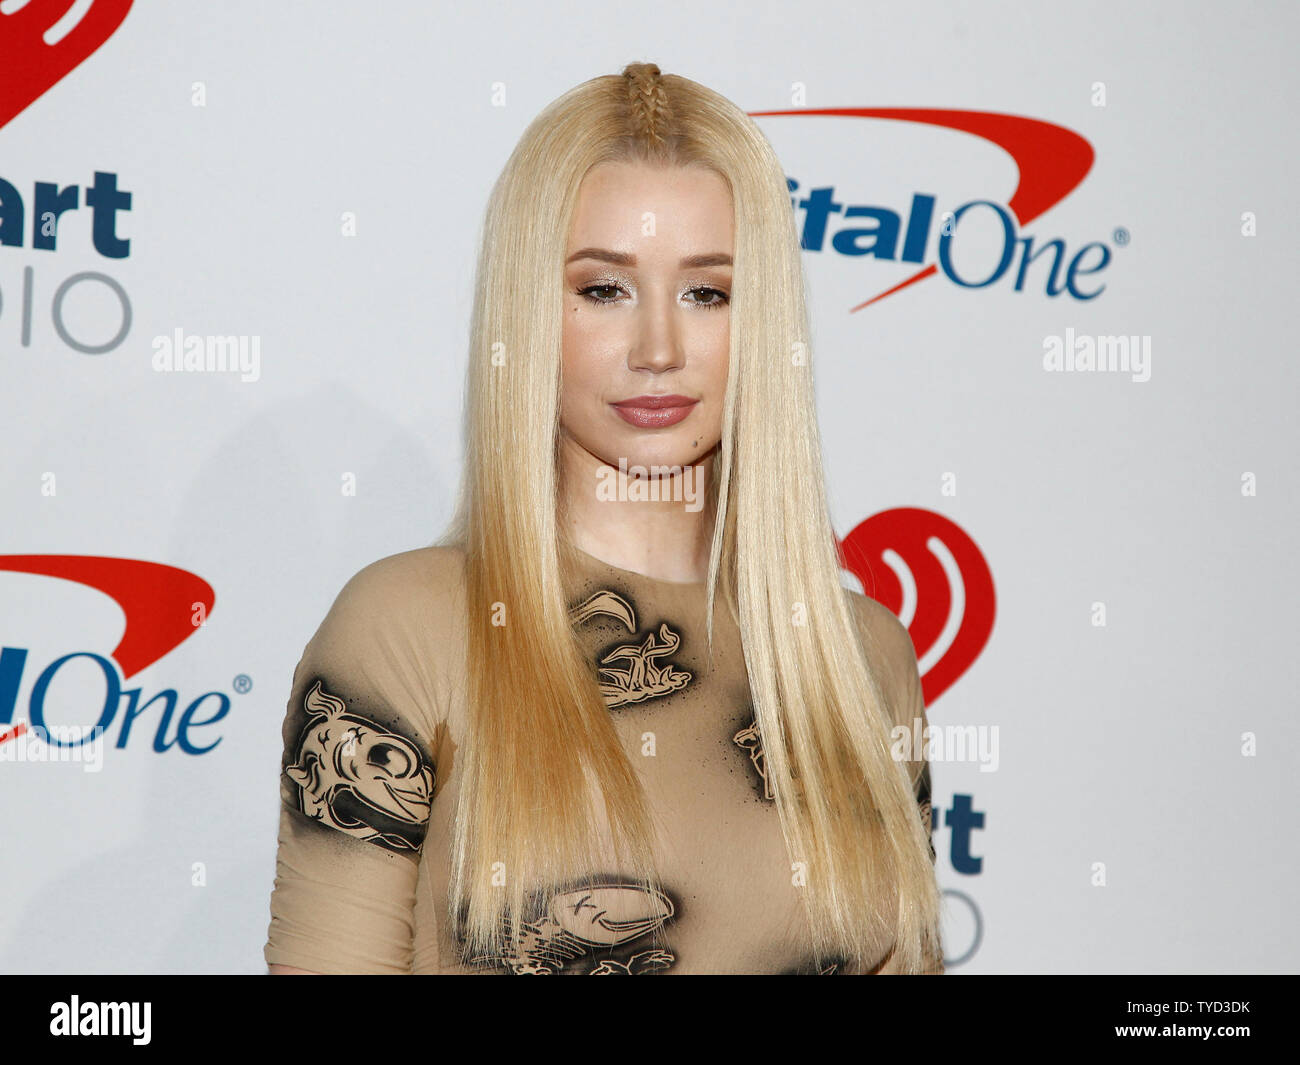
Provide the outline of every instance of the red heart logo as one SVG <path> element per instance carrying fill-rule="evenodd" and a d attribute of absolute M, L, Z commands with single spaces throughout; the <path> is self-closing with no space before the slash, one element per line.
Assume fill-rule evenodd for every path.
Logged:
<path fill-rule="evenodd" d="M 65 0 L 11 0 L 0 13 L 0 53 L 3 57 L 4 72 L 0 82 L 0 129 L 94 53 L 118 28 L 131 8 L 133 0 L 79 0 L 71 5 Z"/>
<path fill-rule="evenodd" d="M 841 564 L 860 579 L 866 594 L 891 610 L 908 628 L 920 665 L 923 693 L 927 709 L 973 664 L 987 642 L 994 623 L 996 600 L 991 572 L 977 545 L 960 527 L 940 514 L 917 508 L 899 508 L 878 513 L 857 525 L 840 543 Z"/>

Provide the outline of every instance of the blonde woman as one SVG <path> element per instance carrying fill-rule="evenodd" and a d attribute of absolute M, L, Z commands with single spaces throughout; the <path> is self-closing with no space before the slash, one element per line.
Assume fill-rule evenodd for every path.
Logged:
<path fill-rule="evenodd" d="M 298 664 L 286 718 L 278 860 L 265 957 L 273 972 L 618 974 L 942 972 L 938 894 L 930 845 L 927 762 L 892 757 L 890 729 L 926 716 L 909 634 L 885 607 L 843 587 L 820 455 L 799 244 L 782 168 L 756 124 L 718 93 L 647 63 L 570 90 L 530 124 L 492 192 L 482 239 L 469 365 L 465 472 L 456 519 L 439 545 L 384 558 L 347 583 Z"/>

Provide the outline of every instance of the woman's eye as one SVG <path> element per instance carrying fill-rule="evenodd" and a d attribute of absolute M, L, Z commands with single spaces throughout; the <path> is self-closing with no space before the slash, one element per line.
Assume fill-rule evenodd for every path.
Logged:
<path fill-rule="evenodd" d="M 614 295 L 621 291 L 619 286 L 610 284 L 601 284 L 587 287 L 579 290 L 579 294 L 585 296 L 594 303 L 606 303 L 615 301 Z M 609 293 L 609 296 L 597 296 L 592 293 Z"/>
<path fill-rule="evenodd" d="M 704 286 L 700 286 L 689 290 L 690 301 L 701 307 L 711 308 L 726 305 L 729 301 L 727 294 L 715 288 Z M 584 296 L 593 303 L 606 304 L 618 301 L 617 296 L 624 290 L 617 284 L 596 284 L 578 290 L 578 294 Z"/>
<path fill-rule="evenodd" d="M 703 307 L 716 307 L 725 305 L 728 301 L 727 295 L 721 291 L 710 287 L 700 287 L 691 290 L 691 294 L 701 293 L 711 297 L 717 297 L 706 300 L 697 299 L 692 301 Z"/>

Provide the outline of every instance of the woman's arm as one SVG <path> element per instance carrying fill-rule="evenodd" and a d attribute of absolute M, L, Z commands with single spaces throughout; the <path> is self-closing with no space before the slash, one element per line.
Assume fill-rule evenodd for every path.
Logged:
<path fill-rule="evenodd" d="M 427 615 L 433 595 L 435 556 L 418 550 L 379 561 L 359 572 L 343 589 L 298 663 L 283 727 L 278 847 L 264 958 L 272 974 L 410 973 L 414 954 L 414 913 L 420 861 L 437 776 L 432 752 L 442 721 L 435 678 L 438 674 Z"/>

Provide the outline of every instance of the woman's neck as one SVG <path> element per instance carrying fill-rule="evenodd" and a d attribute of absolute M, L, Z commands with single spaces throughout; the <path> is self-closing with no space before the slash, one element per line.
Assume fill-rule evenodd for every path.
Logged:
<path fill-rule="evenodd" d="M 613 566 L 663 581 L 690 582 L 707 580 L 715 513 L 709 502 L 708 479 L 713 472 L 713 452 L 696 464 L 679 467 L 639 469 L 634 465 L 610 466 L 564 435 L 561 442 L 559 478 L 561 534 L 582 551 Z"/>

